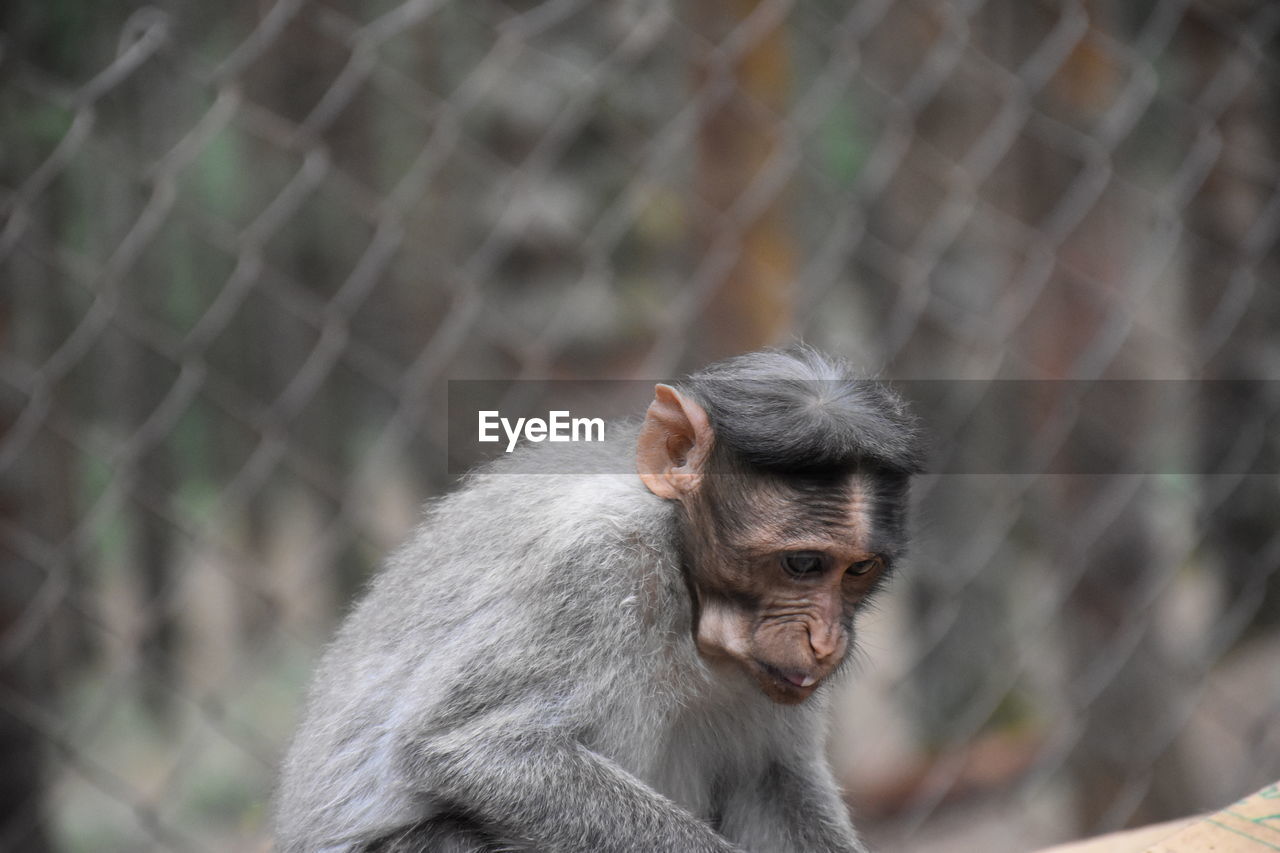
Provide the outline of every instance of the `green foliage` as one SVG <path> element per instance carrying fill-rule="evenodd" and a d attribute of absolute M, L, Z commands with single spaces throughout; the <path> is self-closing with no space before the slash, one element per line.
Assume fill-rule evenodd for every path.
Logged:
<path fill-rule="evenodd" d="M 851 99 L 835 101 L 819 130 L 821 157 L 827 176 L 841 186 L 849 186 L 854 183 L 864 166 L 869 153 L 869 136 L 859 122 L 858 111 Z"/>
<path fill-rule="evenodd" d="M 282 744 L 292 727 L 307 677 L 314 663 L 312 653 L 293 646 L 271 645 L 255 660 L 240 689 L 226 695 L 226 705 L 182 704 L 176 721 L 158 723 L 141 700 L 141 692 L 105 689 L 101 671 L 87 672 L 67 686 L 66 695 L 69 721 L 81 735 L 78 757 L 110 770 L 110 776 L 81 773 L 74 764 L 54 774 L 51 810 L 59 849 L 69 853 L 108 853 L 152 849 L 156 838 L 139 817 L 155 809 L 170 830 L 204 839 L 215 850 L 251 849 L 265 832 L 275 756 L 261 754 L 235 738 L 248 722 L 255 732 Z M 129 679 L 129 673 L 115 667 L 114 680 Z"/>
<path fill-rule="evenodd" d="M 191 186 L 196 198 L 192 200 L 213 215 L 236 222 L 247 214 L 244 208 L 245 193 L 244 142 L 242 135 L 234 126 L 227 126 L 209 140 L 200 154 L 188 168 L 188 172 L 191 176 Z"/>

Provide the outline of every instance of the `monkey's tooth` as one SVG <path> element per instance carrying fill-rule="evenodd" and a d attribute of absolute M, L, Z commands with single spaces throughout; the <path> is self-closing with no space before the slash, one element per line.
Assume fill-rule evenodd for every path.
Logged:
<path fill-rule="evenodd" d="M 795 672 L 788 672 L 783 674 L 786 680 L 795 686 L 803 688 L 809 687 L 816 683 L 817 679 L 812 675 Z"/>

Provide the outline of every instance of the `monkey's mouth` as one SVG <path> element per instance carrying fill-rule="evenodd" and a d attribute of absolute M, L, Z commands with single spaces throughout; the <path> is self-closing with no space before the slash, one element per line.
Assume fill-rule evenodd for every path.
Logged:
<path fill-rule="evenodd" d="M 755 662 L 766 681 L 766 691 L 776 699 L 790 703 L 798 702 L 808 697 L 822 681 L 824 677 L 792 669 L 784 669 L 757 659 Z M 768 686 L 772 686 L 774 690 L 768 690 Z"/>

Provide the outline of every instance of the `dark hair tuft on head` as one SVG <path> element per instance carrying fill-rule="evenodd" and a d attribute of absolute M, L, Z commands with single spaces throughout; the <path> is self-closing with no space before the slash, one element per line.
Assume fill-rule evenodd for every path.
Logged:
<path fill-rule="evenodd" d="M 865 465 L 903 473 L 921 471 L 920 437 L 916 423 L 903 401 L 883 384 L 857 376 L 848 363 L 830 358 L 806 346 L 797 345 L 784 350 L 766 350 L 735 357 L 711 365 L 678 384 L 705 408 L 716 434 L 716 441 L 753 467 L 783 473 L 839 472 Z"/>

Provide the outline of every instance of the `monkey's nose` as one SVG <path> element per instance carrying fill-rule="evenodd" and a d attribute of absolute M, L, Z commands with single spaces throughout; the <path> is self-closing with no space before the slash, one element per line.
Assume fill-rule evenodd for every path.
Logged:
<path fill-rule="evenodd" d="M 809 628 L 809 635 L 810 646 L 819 663 L 834 656 L 841 646 L 842 638 L 839 631 Z"/>

